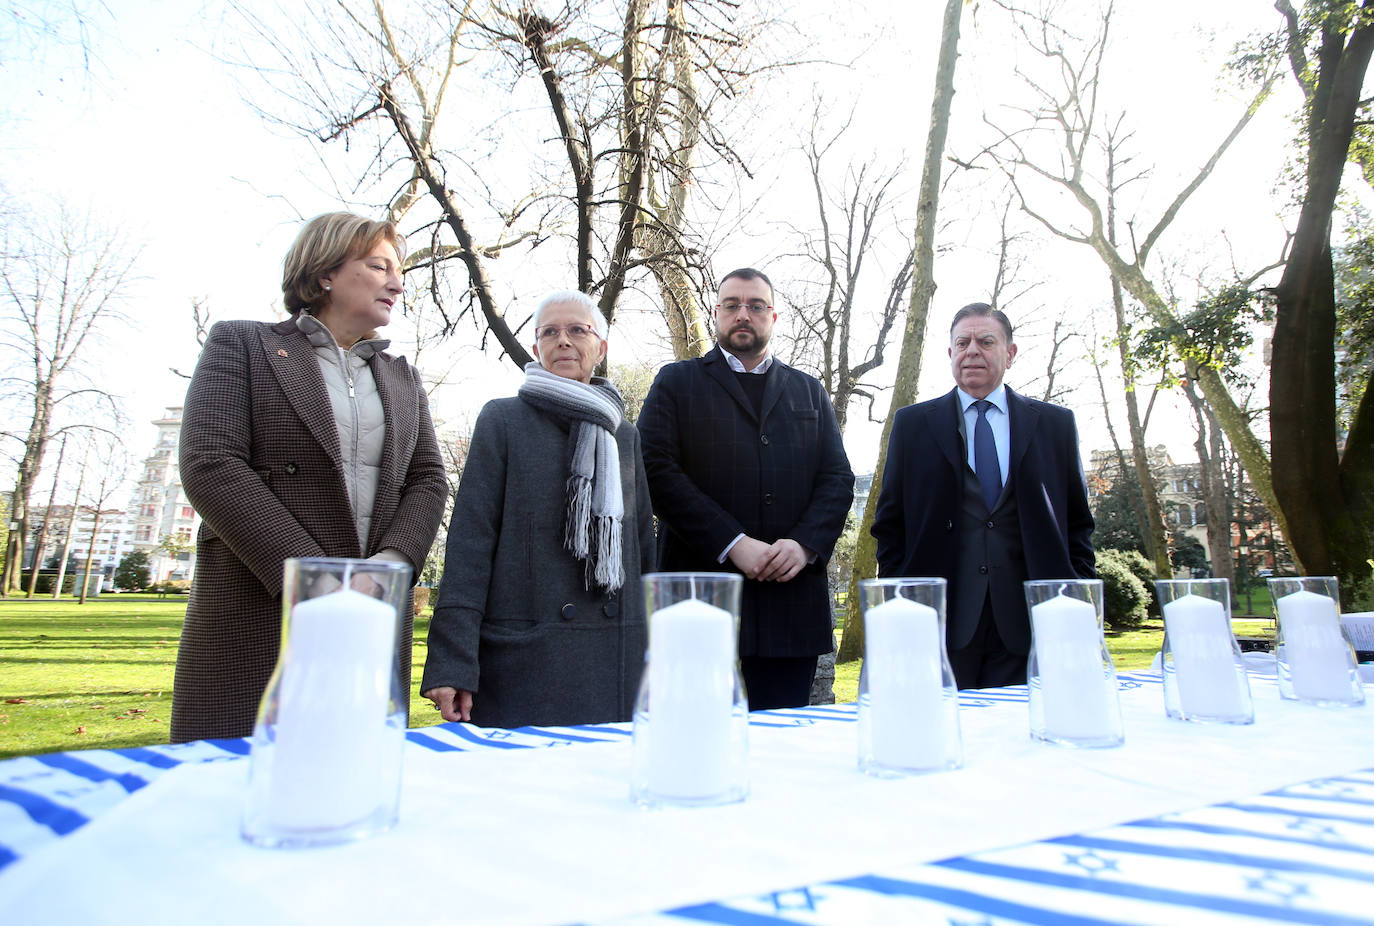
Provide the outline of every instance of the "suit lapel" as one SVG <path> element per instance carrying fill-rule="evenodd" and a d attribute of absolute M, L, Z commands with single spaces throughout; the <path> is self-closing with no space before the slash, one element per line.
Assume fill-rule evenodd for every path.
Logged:
<path fill-rule="evenodd" d="M 1039 411 L 1033 405 L 1007 387 L 1006 391 L 1010 434 L 1010 456 L 1007 482 L 1010 483 L 1034 435 L 1038 425 Z"/>
<path fill-rule="evenodd" d="M 759 418 L 742 387 L 737 380 L 734 372 L 730 367 L 717 346 L 701 359 L 702 367 L 710 377 L 717 381 L 736 402 L 750 419 L 758 422 Z M 765 409 L 768 402 L 765 398 Z"/>
<path fill-rule="evenodd" d="M 785 384 L 784 380 L 791 371 L 775 357 L 769 373 L 765 377 L 765 388 L 762 400 L 760 420 L 766 422 L 771 411 L 783 394 Z"/>
<path fill-rule="evenodd" d="M 342 470 L 338 433 L 318 361 L 309 342 L 296 326 L 294 319 L 289 319 L 260 331 L 260 337 L 270 366 L 292 407 L 338 470 Z"/>
<path fill-rule="evenodd" d="M 932 429 L 937 446 L 960 476 L 967 467 L 967 455 L 965 449 L 962 425 L 962 413 L 956 389 L 947 394 L 945 401 L 938 407 L 935 425 Z"/>

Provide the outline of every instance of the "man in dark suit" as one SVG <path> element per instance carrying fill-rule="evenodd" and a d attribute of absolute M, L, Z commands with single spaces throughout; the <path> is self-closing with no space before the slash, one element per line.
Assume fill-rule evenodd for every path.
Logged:
<path fill-rule="evenodd" d="M 876 540 L 879 575 L 947 578 L 947 644 L 959 688 L 982 688 L 1024 683 L 1031 636 L 1022 583 L 1030 579 L 1095 577 L 1092 525 L 1073 414 L 1066 408 L 1020 396 L 1001 383 L 1017 354 L 1007 315 L 981 302 L 960 308 L 951 326 L 950 360 L 956 388 L 940 398 L 901 408 L 894 421 L 872 533 Z"/>
<path fill-rule="evenodd" d="M 743 574 L 739 652 L 751 710 L 807 705 L 818 656 L 833 649 L 826 564 L 844 527 L 854 482 L 830 400 L 818 380 L 779 362 L 767 349 L 776 317 L 771 283 L 763 273 L 747 268 L 731 272 L 721 282 L 716 309 L 717 346 L 703 357 L 669 364 L 656 377 L 638 419 L 652 504 L 660 522 L 659 567 L 669 571 L 737 571 Z"/>

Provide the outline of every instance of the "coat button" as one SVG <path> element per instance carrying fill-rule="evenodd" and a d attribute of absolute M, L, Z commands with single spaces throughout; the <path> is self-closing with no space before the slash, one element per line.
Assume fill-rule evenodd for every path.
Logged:
<path fill-rule="evenodd" d="M 767 435 L 763 434 L 760 438 L 762 444 L 767 445 L 770 443 Z"/>
<path fill-rule="evenodd" d="M 987 521 L 985 526 L 989 529 L 994 529 L 994 522 L 990 520 Z"/>
<path fill-rule="evenodd" d="M 946 531 L 953 531 L 954 525 L 952 520 L 947 520 L 946 527 Z"/>
<path fill-rule="evenodd" d="M 577 616 L 577 610 L 575 605 L 571 603 L 567 603 L 561 607 L 560 616 L 565 620 L 574 620 Z"/>
<path fill-rule="evenodd" d="M 985 565 L 981 565 L 979 569 L 980 574 L 988 574 L 988 567 Z"/>
<path fill-rule="evenodd" d="M 771 505 L 773 502 L 773 497 L 772 493 L 765 493 L 763 497 L 763 503 L 766 505 Z"/>
<path fill-rule="evenodd" d="M 284 468 L 286 473 L 290 475 L 296 474 L 298 469 L 297 464 L 293 462 L 288 462 Z"/>
<path fill-rule="evenodd" d="M 619 612 L 619 608 L 618 601 L 614 598 L 608 598 L 603 605 L 603 612 L 607 618 L 614 618 L 618 616 Z"/>

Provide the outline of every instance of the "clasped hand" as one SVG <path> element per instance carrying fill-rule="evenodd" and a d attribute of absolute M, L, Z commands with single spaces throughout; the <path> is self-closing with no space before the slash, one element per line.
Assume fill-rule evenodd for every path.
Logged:
<path fill-rule="evenodd" d="M 762 581 L 776 581 L 783 582 L 791 580 L 807 565 L 810 555 L 806 549 L 796 541 L 788 538 L 782 538 L 771 544 L 746 536 L 738 541 L 730 550 L 728 558 L 746 577 Z"/>

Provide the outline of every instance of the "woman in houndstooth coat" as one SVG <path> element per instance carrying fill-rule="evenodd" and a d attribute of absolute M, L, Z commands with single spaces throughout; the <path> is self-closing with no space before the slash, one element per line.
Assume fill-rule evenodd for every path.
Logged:
<path fill-rule="evenodd" d="M 393 224 L 335 212 L 308 222 L 284 260 L 283 290 L 292 318 L 275 324 L 239 321 L 216 323 L 207 339 L 186 397 L 180 441 L 180 476 L 188 498 L 202 517 L 192 591 L 180 642 L 173 696 L 171 741 L 248 736 L 280 648 L 283 560 L 292 557 L 369 557 L 407 562 L 419 574 L 442 518 L 448 486 L 419 373 L 403 359 L 383 352 L 390 342 L 377 338 L 402 291 L 400 260 L 404 243 Z M 412 614 L 407 614 L 398 659 L 409 691 Z"/>

